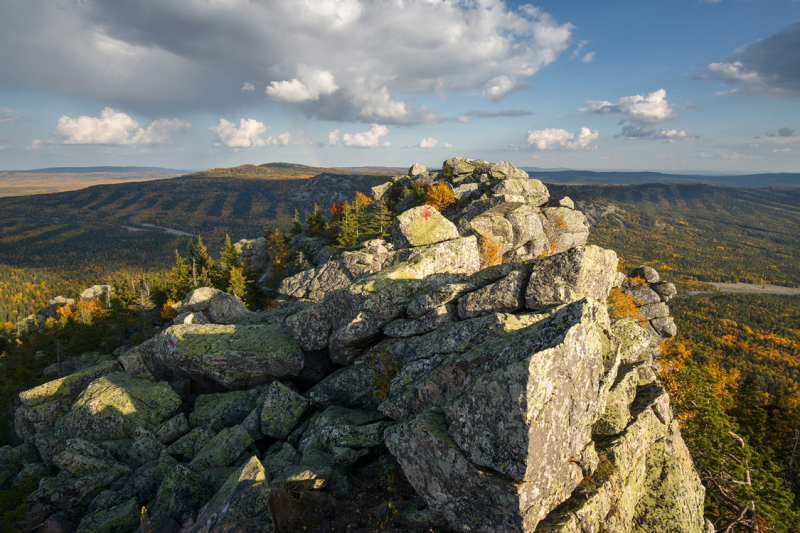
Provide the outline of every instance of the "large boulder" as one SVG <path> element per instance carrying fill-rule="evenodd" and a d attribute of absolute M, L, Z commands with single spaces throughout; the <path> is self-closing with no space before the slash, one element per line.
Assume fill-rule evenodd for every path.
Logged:
<path fill-rule="evenodd" d="M 440 214 L 435 207 L 424 205 L 406 211 L 396 217 L 390 229 L 394 246 L 398 249 L 411 247 L 428 245 L 459 238 L 459 234 L 454 224 Z"/>
<path fill-rule="evenodd" d="M 188 533 L 246 533 L 255 531 L 267 533 L 274 531 L 274 523 L 268 507 L 271 492 L 266 471 L 257 457 L 253 456 L 244 466 L 234 471 L 215 495 L 200 511 L 194 525 L 185 530 Z"/>
<path fill-rule="evenodd" d="M 56 428 L 56 435 L 59 439 L 80 438 L 97 441 L 119 439 L 133 437 L 137 428 L 141 426 L 148 430 L 155 430 L 177 410 L 181 403 L 179 398 L 167 382 L 154 383 L 146 380 L 134 378 L 123 372 L 116 372 L 104 376 L 95 380 L 80 394 L 69 412 L 61 420 Z"/>
<path fill-rule="evenodd" d="M 211 287 L 201 287 L 188 293 L 184 300 L 172 306 L 178 314 L 197 312 L 203 312 L 213 323 L 228 324 L 237 322 L 252 314 L 236 296 Z"/>
<path fill-rule="evenodd" d="M 455 529 L 467 523 L 472 531 L 533 531 L 537 523 L 567 498 L 585 475 L 595 467 L 591 429 L 599 416 L 617 372 L 619 361 L 615 343 L 607 334 L 610 324 L 603 304 L 587 298 L 568 306 L 536 324 L 475 348 L 451 362 L 450 382 L 437 385 L 447 392 L 438 408 L 409 419 L 386 432 L 386 444 L 398 460 L 409 481 L 435 511 L 442 514 Z M 491 507 L 475 504 L 487 499 L 486 491 L 492 487 Z M 454 470 L 459 472 L 457 481 L 453 483 Z"/>
<path fill-rule="evenodd" d="M 528 269 L 521 268 L 512 271 L 504 278 L 479 290 L 472 292 L 461 297 L 458 304 L 458 314 L 460 318 L 465 319 L 493 313 L 506 313 L 515 311 L 525 306 L 525 289 L 528 283 Z"/>
<path fill-rule="evenodd" d="M 168 377 L 185 376 L 217 383 L 231 389 L 244 389 L 268 382 L 281 377 L 298 375 L 304 367 L 304 355 L 293 339 L 290 330 L 279 323 L 250 325 L 176 325 L 168 328 L 140 347 L 142 355 L 155 375 Z"/>
<path fill-rule="evenodd" d="M 543 310 L 554 306 L 576 301 L 587 296 L 595 299 L 605 301 L 615 281 L 617 270 L 617 256 L 615 252 L 591 245 L 583 247 L 578 247 L 557 255 L 546 257 L 534 263 L 525 296 L 527 308 L 533 310 Z"/>

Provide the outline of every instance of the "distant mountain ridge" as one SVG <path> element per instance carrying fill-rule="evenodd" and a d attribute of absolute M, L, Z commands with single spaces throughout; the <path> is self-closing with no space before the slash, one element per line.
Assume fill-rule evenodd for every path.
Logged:
<path fill-rule="evenodd" d="M 57 174 L 80 174 L 106 172 L 120 173 L 133 172 L 139 173 L 142 172 L 153 172 L 173 174 L 184 174 L 194 172 L 190 170 L 172 169 L 160 167 L 122 166 L 96 166 L 92 167 L 53 167 L 37 169 L 21 170 L 6 170 L 1 172 L 32 173 Z"/>
<path fill-rule="evenodd" d="M 648 171 L 638 172 L 605 172 L 574 170 L 544 171 L 529 167 L 522 167 L 533 178 L 539 179 L 543 182 L 564 185 L 622 185 L 656 183 L 697 183 L 727 187 L 744 188 L 787 187 L 800 187 L 800 173 L 774 173 L 735 175 L 694 175 L 672 174 Z"/>

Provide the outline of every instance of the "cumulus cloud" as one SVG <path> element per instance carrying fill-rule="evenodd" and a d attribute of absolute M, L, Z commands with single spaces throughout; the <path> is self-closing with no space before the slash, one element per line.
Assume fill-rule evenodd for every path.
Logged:
<path fill-rule="evenodd" d="M 528 115 L 532 115 L 535 113 L 528 111 L 510 108 L 505 110 L 496 111 L 482 110 L 471 110 L 466 113 L 466 117 L 486 118 L 509 117 L 519 117 Z"/>
<path fill-rule="evenodd" d="M 623 97 L 616 102 L 597 100 L 586 101 L 584 109 L 580 107 L 579 111 L 599 115 L 620 115 L 633 122 L 641 125 L 659 123 L 674 118 L 675 114 L 673 109 L 666 99 L 666 92 L 663 88 L 646 95 L 638 95 Z"/>
<path fill-rule="evenodd" d="M 245 82 L 241 89 L 241 91 L 246 91 L 251 92 L 255 91 L 255 86 L 252 84 L 248 82 Z"/>
<path fill-rule="evenodd" d="M 438 121 L 434 111 L 415 104 L 416 95 L 480 92 L 495 102 L 527 86 L 526 79 L 554 61 L 569 47 L 573 25 L 559 22 L 545 12 L 528 5 L 514 7 L 501 0 L 372 2 L 357 0 L 238 2 L 233 10 L 228 3 L 185 0 L 174 2 L 83 0 L 30 0 L 5 4 L 0 24 L 0 87 L 22 86 L 98 99 L 139 112 L 187 111 L 215 109 L 228 112 L 246 101 L 249 90 L 230 92 L 230 80 L 245 79 L 254 87 L 266 87 L 269 100 L 298 108 L 309 117 L 387 124 L 411 124 Z"/>
<path fill-rule="evenodd" d="M 36 151 L 40 150 L 43 146 L 43 142 L 41 140 L 37 139 L 33 139 L 31 143 L 31 144 L 24 148 L 24 150 L 31 151 Z"/>
<path fill-rule="evenodd" d="M 386 125 L 372 124 L 370 130 L 365 132 L 353 134 L 344 133 L 342 136 L 340 130 L 337 129 L 329 133 L 328 140 L 331 145 L 337 145 L 341 143 L 345 146 L 361 148 L 391 147 L 391 142 L 381 140 L 382 137 L 388 135 L 389 131 Z"/>
<path fill-rule="evenodd" d="M 599 131 L 592 132 L 588 127 L 582 127 L 579 131 L 573 134 L 563 129 L 549 128 L 542 130 L 527 131 L 526 142 L 535 149 L 542 150 L 576 151 L 579 150 L 596 149 L 596 147 L 589 147 L 590 143 L 599 138 Z"/>
<path fill-rule="evenodd" d="M 793 97 L 800 96 L 800 70 L 797 66 L 800 62 L 800 20 L 791 24 L 778 33 L 764 39 L 759 40 L 735 50 L 734 54 L 718 62 L 709 64 L 695 79 L 707 81 L 718 81 L 735 88 L 717 94 L 760 95 L 764 96 Z"/>
<path fill-rule="evenodd" d="M 621 116 L 622 132 L 614 137 L 643 140 L 664 140 L 670 142 L 678 140 L 692 140 L 698 137 L 685 131 L 654 129 L 655 125 L 674 119 L 677 115 L 672 106 L 666 99 L 666 92 L 663 88 L 645 95 L 636 95 L 623 97 L 615 102 L 600 100 L 587 100 L 584 107 L 578 110 L 590 114 L 605 116 Z"/>
<path fill-rule="evenodd" d="M 218 125 L 208 128 L 217 135 L 217 140 L 213 145 L 234 148 L 260 147 L 275 146 L 284 146 L 288 145 L 291 138 L 290 133 L 284 133 L 277 136 L 271 136 L 265 139 L 260 136 L 271 128 L 261 122 L 254 119 L 240 119 L 240 124 L 238 128 L 235 124 L 224 119 L 220 119 Z"/>
<path fill-rule="evenodd" d="M 437 146 L 438 142 L 435 138 L 431 137 L 426 137 L 428 138 L 423 138 L 417 146 L 421 148 L 433 148 Z"/>
<path fill-rule="evenodd" d="M 328 71 L 299 64 L 298 71 L 299 79 L 280 81 L 273 81 L 266 89 L 266 94 L 271 98 L 279 101 L 295 103 L 313 100 L 319 100 L 320 96 L 332 94 L 339 88 L 332 73 Z"/>
<path fill-rule="evenodd" d="M 65 137 L 63 144 L 98 144 L 107 145 L 158 144 L 171 144 L 170 134 L 192 127 L 190 123 L 179 119 L 158 119 L 143 129 L 131 116 L 123 112 L 107 107 L 101 113 L 100 117 L 81 116 L 74 119 L 63 115 L 58 121 L 55 133 Z"/>
<path fill-rule="evenodd" d="M 593 61 L 596 52 L 593 51 L 586 54 L 582 57 L 581 61 L 585 63 L 589 63 Z"/>

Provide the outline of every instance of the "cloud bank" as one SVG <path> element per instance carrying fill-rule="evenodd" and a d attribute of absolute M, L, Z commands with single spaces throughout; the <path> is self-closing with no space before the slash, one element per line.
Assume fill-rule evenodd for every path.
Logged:
<path fill-rule="evenodd" d="M 328 138 L 329 144 L 333 145 L 337 145 L 341 144 L 345 146 L 360 148 L 367 148 L 390 147 L 391 142 L 381 140 L 382 137 L 388 135 L 389 131 L 386 125 L 372 124 L 370 130 L 362 133 L 350 134 L 346 133 L 341 135 L 341 131 L 337 129 L 329 133 Z"/>
<path fill-rule="evenodd" d="M 573 134 L 563 129 L 550 128 L 542 130 L 536 130 L 528 131 L 526 137 L 526 142 L 533 148 L 544 151 L 551 150 L 568 151 L 587 150 L 596 149 L 596 147 L 589 147 L 590 143 L 599 138 L 599 131 L 592 132 L 588 127 L 582 127 L 579 131 Z"/>
<path fill-rule="evenodd" d="M 787 97 L 800 97 L 800 24 L 797 20 L 778 33 L 737 49 L 734 54 L 721 61 L 709 64 L 695 79 L 706 81 L 718 81 L 735 88 L 717 94 L 730 94 Z"/>
<path fill-rule="evenodd" d="M 622 133 L 615 136 L 635 140 L 663 140 L 670 141 L 696 139 L 695 135 L 683 131 L 655 129 L 655 125 L 674 119 L 677 115 L 672 106 L 666 99 L 666 92 L 663 88 L 646 95 L 636 95 L 623 97 L 614 102 L 599 100 L 589 100 L 579 111 L 595 115 L 621 117 Z"/>
<path fill-rule="evenodd" d="M 260 136 L 271 128 L 261 122 L 254 119 L 240 119 L 240 124 L 238 128 L 235 124 L 224 119 L 220 119 L 218 125 L 208 128 L 217 135 L 217 140 L 213 145 L 234 148 L 242 148 L 276 146 L 284 146 L 288 145 L 291 138 L 290 133 L 284 133 L 277 136 L 271 136 L 265 139 Z"/>
<path fill-rule="evenodd" d="M 127 114 L 108 107 L 101 112 L 101 117 L 82 116 L 74 119 L 63 115 L 57 122 L 55 133 L 65 137 L 63 144 L 139 145 L 164 144 L 171 144 L 171 134 L 191 127 L 191 123 L 177 119 L 157 119 L 144 129 Z"/>
<path fill-rule="evenodd" d="M 416 102 L 415 96 L 432 94 L 442 97 L 451 92 L 479 93 L 494 103 L 528 86 L 526 79 L 554 61 L 569 47 L 573 25 L 555 21 L 548 13 L 527 4 L 514 9 L 501 0 L 406 0 L 399 2 L 356 0 L 274 0 L 267 2 L 176 0 L 170 2 L 91 0 L 32 0 L 6 2 L 0 22 L 0 87 L 21 87 L 91 97 L 140 113 L 157 114 L 167 110 L 229 110 L 253 101 L 251 88 L 265 92 L 268 100 L 298 108 L 309 117 L 383 124 L 419 124 L 439 121 L 435 112 Z"/>

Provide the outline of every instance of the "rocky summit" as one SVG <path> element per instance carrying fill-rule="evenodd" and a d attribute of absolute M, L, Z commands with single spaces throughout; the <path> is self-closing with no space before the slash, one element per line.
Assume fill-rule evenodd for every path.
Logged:
<path fill-rule="evenodd" d="M 398 509 L 409 531 L 564 533 L 699 533 L 714 530 L 703 516 L 704 492 L 659 379 L 659 343 L 677 333 L 667 304 L 677 291 L 648 266 L 620 273 L 616 252 L 588 244 L 589 224 L 569 198 L 551 198 L 546 187 L 509 163 L 453 158 L 435 172 L 415 164 L 408 173 L 373 189 L 374 200 L 391 199 L 396 216 L 384 239 L 373 239 L 345 249 L 331 247 L 322 239 L 300 233 L 289 244 L 290 253 L 303 252 L 306 268 L 279 283 L 279 307 L 252 313 L 232 295 L 199 287 L 177 305 L 175 323 L 137 347 L 20 394 L 15 423 L 19 446 L 0 448 L 0 474 L 4 483 L 33 471 L 49 472 L 30 497 L 21 524 L 24 530 L 96 532 L 246 532 L 279 530 L 287 500 L 314 502 L 308 495 L 348 495 L 355 489 L 349 473 L 380 458 L 390 461 L 413 489 L 414 506 Z M 239 242 L 241 256 L 270 276 L 262 260 L 263 239 Z M 447 188 L 453 201 L 436 206 L 418 202 L 421 186 Z M 633 302 L 623 314 L 613 307 L 618 300 Z M 312 503 L 301 511 L 309 516 L 319 511 Z"/>

